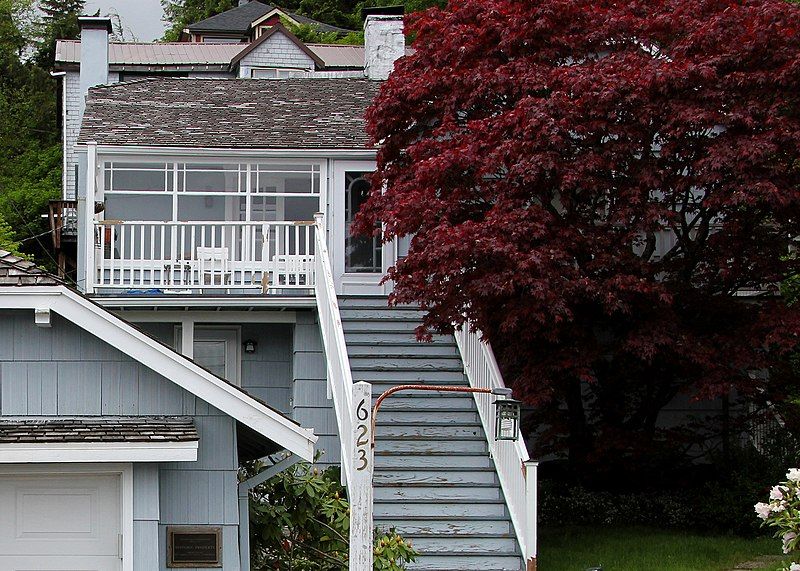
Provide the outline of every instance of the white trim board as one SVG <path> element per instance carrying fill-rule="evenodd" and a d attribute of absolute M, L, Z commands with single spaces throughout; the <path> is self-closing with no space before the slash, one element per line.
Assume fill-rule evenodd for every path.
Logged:
<path fill-rule="evenodd" d="M 194 157 L 234 158 L 244 160 L 244 158 L 276 158 L 280 159 L 303 158 L 315 158 L 320 160 L 344 158 L 374 160 L 377 154 L 377 149 L 353 149 L 331 148 L 309 149 L 269 149 L 247 148 L 178 147 L 143 145 L 97 145 L 98 155 L 119 155 L 132 154 L 140 156 L 144 153 L 149 156 L 174 156 L 178 155 Z M 75 144 L 76 151 L 85 151 L 93 142 L 84 142 Z"/>
<path fill-rule="evenodd" d="M 120 318 L 65 286 L 0 287 L 0 309 L 27 309 L 48 308 L 142 364 L 284 448 L 308 461 L 313 461 L 315 444 L 318 438 L 311 430 L 304 428 L 230 384 L 214 375 L 172 349 L 160 343 Z"/>
<path fill-rule="evenodd" d="M 0 443 L 0 464 L 53 463 L 165 462 L 193 462 L 197 460 L 198 450 L 198 441 L 188 441 L 184 442 L 57 442 L 35 443 Z"/>

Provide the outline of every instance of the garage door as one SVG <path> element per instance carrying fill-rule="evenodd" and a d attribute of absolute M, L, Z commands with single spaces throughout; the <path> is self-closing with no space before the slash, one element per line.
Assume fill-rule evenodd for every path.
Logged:
<path fill-rule="evenodd" d="M 120 511 L 120 475 L 71 474 L 67 475 L 21 475 L 0 475 L 0 569 L 4 571 L 119 571 L 122 562 L 119 557 Z"/>

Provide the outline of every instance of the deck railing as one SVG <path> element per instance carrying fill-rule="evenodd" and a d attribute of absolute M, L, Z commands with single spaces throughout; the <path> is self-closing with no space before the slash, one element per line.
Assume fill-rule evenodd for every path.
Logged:
<path fill-rule="evenodd" d="M 494 396 L 487 394 L 473 393 L 475 398 L 482 424 L 488 440 L 491 453 L 521 549 L 528 568 L 535 568 L 537 548 L 537 521 L 536 517 L 537 501 L 537 463 L 530 461 L 526 446 L 521 436 L 513 442 L 495 440 L 495 423 Z M 493 389 L 506 387 L 491 347 L 488 343 L 482 341 L 478 332 L 470 331 L 470 323 L 465 323 L 460 330 L 456 330 L 455 336 L 469 382 L 472 387 Z"/>
<path fill-rule="evenodd" d="M 180 291 L 206 291 L 259 289 L 264 293 L 288 290 L 310 290 L 314 288 L 314 223 L 302 221 L 250 222 L 161 222 L 104 220 L 95 223 L 95 234 L 93 287 L 97 289 L 166 289 Z"/>
<path fill-rule="evenodd" d="M 353 382 L 334 282 L 331 262 L 326 242 L 326 234 L 323 215 L 317 215 L 315 238 L 316 255 L 314 260 L 316 277 L 315 290 L 321 334 L 327 362 L 327 372 L 329 392 L 334 404 L 335 411 L 342 448 L 342 458 L 341 462 L 343 479 L 348 485 L 348 491 L 351 484 L 353 448 L 350 436 L 354 427 L 353 394 Z"/>

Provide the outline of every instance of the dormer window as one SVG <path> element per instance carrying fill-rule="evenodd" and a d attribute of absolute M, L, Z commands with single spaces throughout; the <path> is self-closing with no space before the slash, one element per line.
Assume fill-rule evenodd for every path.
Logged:
<path fill-rule="evenodd" d="M 309 71 L 304 69 L 296 68 L 263 67 L 264 68 L 251 68 L 251 77 L 255 79 L 286 79 L 295 76 L 299 73 Z"/>

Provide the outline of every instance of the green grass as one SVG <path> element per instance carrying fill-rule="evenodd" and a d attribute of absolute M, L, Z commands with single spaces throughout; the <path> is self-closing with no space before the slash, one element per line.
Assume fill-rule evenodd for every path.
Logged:
<path fill-rule="evenodd" d="M 769 537 L 749 539 L 732 536 L 707 535 L 643 528 L 566 527 L 541 529 L 539 539 L 539 570 L 544 571 L 582 571 L 591 566 L 602 565 L 604 571 L 727 571 L 737 564 L 765 555 L 780 555 L 779 541 Z M 776 564 L 763 568 L 772 571 L 779 570 L 782 566 Z"/>

